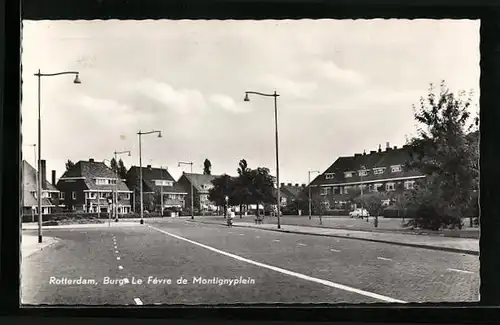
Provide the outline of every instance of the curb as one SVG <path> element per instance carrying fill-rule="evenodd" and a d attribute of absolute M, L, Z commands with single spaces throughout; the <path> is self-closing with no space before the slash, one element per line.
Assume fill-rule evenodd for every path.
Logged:
<path fill-rule="evenodd" d="M 29 251 L 28 253 L 24 254 L 23 255 L 22 248 L 21 246 L 21 258 L 27 258 L 33 255 L 34 254 L 56 245 L 60 243 L 62 241 L 58 238 L 54 237 L 50 237 L 52 241 L 52 242 L 46 245 L 41 247 L 36 247 L 38 248 Z"/>
<path fill-rule="evenodd" d="M 249 228 L 263 230 L 278 232 L 286 233 L 307 235 L 338 238 L 360 240 L 364 241 L 381 243 L 390 244 L 408 247 L 412 247 L 432 250 L 448 252 L 459 253 L 477 256 L 479 256 L 479 252 L 472 250 L 467 250 L 455 248 L 445 247 L 441 247 L 429 245 L 421 244 L 403 243 L 399 242 L 375 239 L 364 238 L 347 236 L 341 235 L 323 234 L 319 234 L 287 230 L 283 230 L 264 228 L 259 228 L 250 226 L 246 226 L 233 224 L 233 227 Z M 189 220 L 191 222 L 195 222 L 202 223 L 206 224 L 219 225 L 219 224 L 201 221 Z"/>

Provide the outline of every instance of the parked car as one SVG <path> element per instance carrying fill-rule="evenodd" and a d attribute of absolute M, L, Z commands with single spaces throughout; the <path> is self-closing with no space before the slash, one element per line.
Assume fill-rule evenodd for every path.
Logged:
<path fill-rule="evenodd" d="M 351 218 L 358 218 L 369 217 L 369 214 L 367 210 L 365 209 L 358 208 L 354 210 L 348 213 Z"/>

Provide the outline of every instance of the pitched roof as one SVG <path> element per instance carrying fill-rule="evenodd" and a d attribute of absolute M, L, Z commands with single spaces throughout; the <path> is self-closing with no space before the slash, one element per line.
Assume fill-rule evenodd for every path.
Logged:
<path fill-rule="evenodd" d="M 86 186 L 90 190 L 112 190 L 117 188 L 119 192 L 120 191 L 129 191 L 129 190 L 125 183 L 120 179 L 118 180 L 116 188 L 114 184 L 104 185 L 96 185 L 96 178 L 106 178 L 113 179 L 117 177 L 111 168 L 106 165 L 102 162 L 88 161 L 78 161 L 72 168 L 64 173 L 61 179 L 69 177 L 84 177 Z"/>
<path fill-rule="evenodd" d="M 290 198 L 295 199 L 307 188 L 300 185 L 283 185 L 281 186 L 280 187 L 280 193 L 284 193 L 281 195 L 285 195 L 289 197 Z"/>
<path fill-rule="evenodd" d="M 36 169 L 29 164 L 26 160 L 23 160 L 22 178 L 23 194 L 23 206 L 35 206 L 38 204 L 38 200 L 36 199 L 37 187 L 37 173 Z M 41 206 L 51 206 L 54 204 L 47 198 L 42 198 Z M 50 182 L 46 181 L 46 188 L 43 190 L 58 191 Z"/>
<path fill-rule="evenodd" d="M 208 193 L 208 190 L 207 190 L 201 187 L 204 185 L 208 185 L 213 186 L 212 181 L 216 178 L 220 176 L 221 175 L 209 175 L 203 174 L 187 173 L 183 173 L 183 174 L 198 192 L 203 193 Z"/>
<path fill-rule="evenodd" d="M 171 175 L 166 168 L 156 168 L 148 166 L 146 167 L 142 167 L 143 189 L 146 192 L 150 192 L 161 191 L 163 187 L 163 192 L 168 193 L 168 192 L 175 193 L 187 193 L 186 191 L 180 184 L 176 183 L 174 179 Z M 135 176 L 127 179 L 132 180 L 133 184 L 128 184 L 133 187 L 138 181 L 140 173 L 140 168 L 137 166 L 132 166 L 127 173 L 129 175 L 133 175 Z M 159 186 L 155 184 L 154 180 L 164 180 L 173 182 L 173 186 Z M 134 178 L 136 180 L 134 183 Z"/>
<path fill-rule="evenodd" d="M 395 178 L 421 176 L 423 174 L 416 170 L 410 170 L 405 168 L 405 164 L 411 159 L 410 153 L 412 148 L 406 147 L 395 149 L 391 149 L 379 152 L 378 151 L 346 157 L 340 157 L 323 173 L 315 178 L 310 185 L 335 184 L 358 182 L 362 181 L 364 182 Z M 382 174 L 374 174 L 373 169 L 378 167 L 386 167 Z M 390 167 L 395 165 L 401 165 L 401 172 L 392 172 Z M 358 170 L 366 169 L 369 173 L 365 176 L 360 177 Z M 352 177 L 345 177 L 345 172 L 353 172 Z M 327 179 L 325 174 L 333 174 L 333 178 Z"/>

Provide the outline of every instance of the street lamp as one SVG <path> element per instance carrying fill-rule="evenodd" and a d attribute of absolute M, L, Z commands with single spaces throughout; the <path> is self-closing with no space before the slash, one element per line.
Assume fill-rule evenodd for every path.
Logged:
<path fill-rule="evenodd" d="M 143 186 L 142 165 L 142 135 L 154 134 L 158 134 L 158 138 L 162 137 L 161 131 L 155 130 L 147 132 L 142 132 L 140 131 L 137 133 L 139 137 L 139 154 L 140 174 L 140 224 L 144 224 L 143 214 L 144 210 L 143 205 Z"/>
<path fill-rule="evenodd" d="M 194 219 L 194 203 L 193 186 L 193 182 L 191 179 L 190 185 L 191 184 L 190 189 L 191 187 L 191 219 Z M 178 167 L 181 167 L 181 165 L 190 165 L 190 169 L 192 175 L 193 171 L 193 162 L 184 162 L 180 161 L 182 162 L 178 162 Z"/>
<path fill-rule="evenodd" d="M 361 193 L 360 191 L 361 199 L 361 217 L 363 217 L 364 210 L 363 199 L 363 175 L 361 172 L 361 171 L 364 172 L 366 169 L 367 168 L 363 165 L 361 165 L 360 168 L 361 169 L 360 174 L 360 187 Z M 366 222 L 369 222 L 369 218 L 367 214 L 367 217 Z"/>
<path fill-rule="evenodd" d="M 315 171 L 308 171 L 308 179 L 309 187 L 308 191 L 309 201 L 308 199 L 309 207 L 309 220 L 311 220 L 312 216 L 312 206 L 311 189 L 311 174 L 316 173 L 322 173 L 318 170 L 313 170 Z"/>
<path fill-rule="evenodd" d="M 70 75 L 75 75 L 74 84 L 81 84 L 81 80 L 79 78 L 79 72 L 75 71 L 69 71 L 54 73 L 47 74 L 43 73 L 39 69 L 37 73 L 33 74 L 38 78 L 38 179 L 37 190 L 38 212 L 38 243 L 42 243 L 42 210 L 41 201 L 42 191 L 41 186 L 42 182 L 41 163 L 41 77 L 45 77 L 63 75 L 72 74 Z"/>
<path fill-rule="evenodd" d="M 118 222 L 118 208 L 117 210 L 118 196 L 118 170 L 114 170 L 115 176 L 115 180 L 114 189 L 115 189 L 113 197 L 113 213 L 115 217 L 115 222 Z M 131 156 L 131 152 L 132 151 L 128 150 L 126 151 L 114 152 L 114 159 L 117 166 L 118 167 L 117 155 L 126 154 L 130 157 Z"/>
<path fill-rule="evenodd" d="M 279 161 L 278 142 L 279 144 L 278 137 L 278 126 L 277 103 L 277 98 L 279 95 L 275 90 L 273 94 L 267 94 L 258 92 L 250 91 L 246 91 L 244 101 L 249 103 L 249 94 L 252 94 L 267 97 L 274 97 L 275 122 L 275 134 L 276 168 L 276 172 L 277 194 L 277 213 L 278 229 L 281 229 L 280 218 L 281 213 L 280 206 L 281 203 L 280 198 L 280 193 L 279 170 Z"/>

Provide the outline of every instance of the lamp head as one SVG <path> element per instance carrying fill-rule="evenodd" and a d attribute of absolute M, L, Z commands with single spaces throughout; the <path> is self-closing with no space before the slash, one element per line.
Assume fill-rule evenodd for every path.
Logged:
<path fill-rule="evenodd" d="M 129 150 L 128 154 L 129 158 L 131 156 L 131 152 Z"/>
<path fill-rule="evenodd" d="M 250 100 L 248 94 L 249 93 L 245 93 L 245 97 L 244 100 L 245 102 L 249 102 Z"/>
<path fill-rule="evenodd" d="M 158 134 L 158 138 L 162 138 L 161 130 Z"/>
<path fill-rule="evenodd" d="M 79 74 L 76 74 L 74 81 L 75 84 L 81 84 L 81 81 L 79 77 Z"/>

